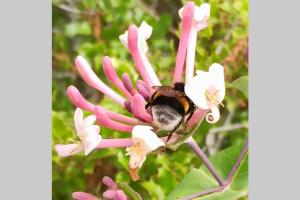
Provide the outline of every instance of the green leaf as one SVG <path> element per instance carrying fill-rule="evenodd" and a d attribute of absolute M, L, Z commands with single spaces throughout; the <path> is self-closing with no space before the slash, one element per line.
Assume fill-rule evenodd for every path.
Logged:
<path fill-rule="evenodd" d="M 76 35 L 89 35 L 93 32 L 92 31 L 91 27 L 88 22 L 83 22 L 81 23 L 77 22 L 76 22 L 68 24 L 65 28 L 65 31 L 66 35 L 70 37 L 74 37 Z"/>
<path fill-rule="evenodd" d="M 235 88 L 239 90 L 248 98 L 248 76 L 243 76 L 239 78 L 234 81 L 231 85 L 231 87 Z"/>
<path fill-rule="evenodd" d="M 52 111 L 52 136 L 54 141 L 61 142 L 66 142 L 68 138 L 71 138 L 76 136 L 75 132 L 72 128 L 73 124 L 72 123 L 70 128 L 70 126 L 67 122 L 70 118 L 68 117 L 71 117 L 64 112 L 58 112 Z"/>
<path fill-rule="evenodd" d="M 183 179 L 168 196 L 166 199 L 171 200 L 179 199 L 208 189 L 212 189 L 218 187 L 218 184 L 206 167 L 203 165 L 198 169 L 192 169 L 192 171 L 186 175 Z M 239 167 L 230 184 L 226 189 L 220 192 L 213 193 L 196 199 L 200 200 L 235 200 L 242 197 L 247 195 L 248 189 L 248 154 L 246 154 Z M 226 179 L 230 172 L 236 160 L 240 154 L 242 148 L 242 144 L 238 144 L 219 152 L 214 155 L 210 157 L 210 160 L 220 176 L 224 179 Z"/>
<path fill-rule="evenodd" d="M 135 200 L 142 200 L 142 197 L 136 192 L 127 184 L 123 183 L 119 183 L 117 184 L 120 189 L 123 190 L 126 195 L 130 197 L 130 199 Z"/>
<path fill-rule="evenodd" d="M 165 195 L 164 195 L 162 187 L 165 185 L 155 183 L 154 180 L 150 179 L 152 180 L 146 181 L 145 180 L 142 184 L 142 186 L 146 189 L 148 193 L 151 198 L 151 199 L 158 200 L 163 200 L 165 199 Z"/>

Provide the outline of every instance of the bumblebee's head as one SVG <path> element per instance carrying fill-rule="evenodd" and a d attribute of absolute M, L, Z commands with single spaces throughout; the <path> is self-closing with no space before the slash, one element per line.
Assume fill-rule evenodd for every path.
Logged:
<path fill-rule="evenodd" d="M 174 85 L 174 89 L 178 91 L 184 92 L 184 90 L 185 84 L 182 82 L 176 82 Z"/>

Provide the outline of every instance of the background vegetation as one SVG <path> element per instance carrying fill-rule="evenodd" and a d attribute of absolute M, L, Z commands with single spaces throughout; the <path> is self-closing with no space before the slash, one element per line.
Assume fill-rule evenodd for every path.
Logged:
<path fill-rule="evenodd" d="M 127 114 L 123 109 L 104 97 L 100 93 L 86 85 L 75 70 L 74 59 L 78 54 L 85 56 L 90 62 L 101 79 L 106 82 L 101 66 L 101 60 L 104 55 L 111 56 L 119 74 L 127 72 L 135 82 L 139 77 L 135 71 L 133 62 L 127 50 L 123 47 L 118 38 L 132 23 L 139 25 L 145 19 L 153 28 L 153 35 L 148 41 L 149 49 L 148 56 L 163 83 L 168 85 L 171 81 L 170 76 L 173 72 L 180 31 L 180 21 L 177 12 L 186 1 L 174 0 L 87 0 L 83 1 L 75 0 L 52 0 L 53 24 L 52 44 L 53 50 L 52 98 L 53 116 L 53 145 L 59 143 L 65 143 L 75 135 L 73 120 L 73 114 L 75 109 L 68 99 L 65 92 L 68 85 L 75 85 L 91 102 L 98 103 L 112 110 Z M 194 137 L 198 143 L 210 155 L 238 143 L 243 142 L 248 133 L 247 127 L 248 117 L 248 104 L 247 97 L 240 91 L 231 87 L 231 83 L 238 78 L 248 74 L 247 51 L 248 29 L 248 0 L 196 0 L 196 5 L 208 1 L 211 5 L 211 15 L 208 28 L 202 31 L 198 35 L 196 58 L 196 68 L 206 70 L 214 61 L 223 64 L 225 68 L 226 82 L 229 86 L 226 90 L 225 107 L 220 109 L 222 116 L 220 121 L 212 126 L 204 121 Z M 106 149 L 95 151 L 86 157 L 79 155 L 67 158 L 61 158 L 53 151 L 52 174 L 53 200 L 66 200 L 71 199 L 71 193 L 75 191 L 86 191 L 100 196 L 105 188 L 100 181 L 103 176 L 111 176 L 118 182 L 127 183 L 138 192 L 145 199 L 164 199 L 192 168 L 200 168 L 201 162 L 186 145 L 182 145 L 177 151 L 173 152 L 168 150 L 160 154 L 149 155 L 141 171 L 141 180 L 137 182 L 132 182 L 128 174 L 128 159 L 125 155 L 125 149 Z M 101 132 L 102 137 L 123 137 L 117 132 L 102 127 Z"/>

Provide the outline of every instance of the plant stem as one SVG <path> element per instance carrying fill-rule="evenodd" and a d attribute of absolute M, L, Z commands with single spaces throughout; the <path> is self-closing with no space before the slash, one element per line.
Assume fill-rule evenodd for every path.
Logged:
<path fill-rule="evenodd" d="M 241 162 L 245 156 L 246 153 L 248 149 L 248 137 L 247 137 L 242 149 L 242 150 L 239 156 L 231 170 L 227 179 L 226 182 L 228 185 L 232 180 L 232 179 L 241 163 Z"/>
<path fill-rule="evenodd" d="M 224 186 L 226 183 L 218 174 L 216 170 L 211 163 L 208 158 L 203 151 L 198 145 L 195 140 L 191 137 L 187 140 L 187 142 L 195 153 L 198 155 L 203 162 L 214 177 L 219 184 L 220 186 Z"/>
<path fill-rule="evenodd" d="M 220 183 L 214 173 L 216 173 L 216 170 L 214 169 L 202 150 L 200 148 L 192 137 L 187 142 L 192 148 L 197 155 L 201 158 L 203 162 L 214 176 L 218 182 L 219 182 L 220 186 L 215 188 L 209 189 L 190 195 L 186 197 L 181 198 L 181 200 L 190 200 L 198 197 L 217 192 L 219 192 L 228 187 L 237 171 L 248 150 L 248 138 L 247 136 L 245 143 L 242 148 L 242 150 L 238 158 L 232 168 L 226 181 L 224 182 L 222 178 Z"/>
<path fill-rule="evenodd" d="M 213 193 L 218 192 L 224 189 L 224 186 L 220 186 L 215 188 L 205 190 L 198 193 L 193 194 L 189 196 L 185 197 L 179 200 L 189 200 L 202 196 Z"/>

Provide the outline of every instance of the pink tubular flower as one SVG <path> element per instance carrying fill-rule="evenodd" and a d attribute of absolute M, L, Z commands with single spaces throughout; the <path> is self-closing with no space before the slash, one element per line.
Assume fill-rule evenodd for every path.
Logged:
<path fill-rule="evenodd" d="M 145 106 L 146 102 L 143 97 L 142 95 L 136 94 L 133 99 L 133 101 L 131 105 L 131 109 L 134 116 L 135 116 L 139 119 L 145 122 L 150 122 L 150 124 L 152 120 L 152 116 L 146 111 Z"/>
<path fill-rule="evenodd" d="M 126 97 L 130 100 L 132 100 L 132 95 L 126 88 L 122 82 L 119 78 L 115 70 L 109 57 L 107 55 L 105 58 L 104 56 L 102 63 L 104 72 L 106 76 L 115 86 L 119 88 Z"/>
<path fill-rule="evenodd" d="M 82 192 L 73 192 L 72 194 L 72 198 L 75 200 L 100 200 L 100 199 L 93 195 L 88 193 Z"/>
<path fill-rule="evenodd" d="M 103 193 L 103 197 L 106 199 L 113 200 L 126 200 L 128 199 L 126 195 L 122 190 L 118 188 L 118 186 L 110 177 L 106 176 L 104 178 L 103 176 L 102 182 L 109 188 Z"/>
<path fill-rule="evenodd" d="M 118 94 L 110 88 L 104 83 L 99 79 L 92 69 L 88 62 L 81 56 L 77 56 L 77 59 L 76 57 L 75 62 L 77 69 L 81 76 L 85 81 L 88 85 L 98 90 L 109 97 L 116 102 L 121 105 L 123 105 L 125 100 L 125 99 Z"/>
<path fill-rule="evenodd" d="M 132 135 L 127 138 L 118 139 L 108 138 L 102 138 L 93 134 L 97 141 L 92 142 L 78 134 L 82 142 L 81 144 L 56 145 L 56 149 L 61 156 L 67 156 L 75 154 L 85 149 L 86 155 L 96 148 L 126 148 L 127 153 L 130 157 L 129 162 L 130 174 L 134 180 L 138 180 L 138 170 L 140 169 L 148 154 L 154 151 L 158 148 L 176 142 L 172 137 L 168 142 L 166 137 L 160 138 L 156 135 L 158 131 L 162 130 L 169 131 L 158 126 L 153 120 L 153 114 L 151 108 L 146 106 L 149 102 L 155 91 L 153 86 L 162 86 L 150 63 L 146 55 L 148 48 L 146 40 L 149 39 L 152 33 L 152 27 L 143 21 L 140 26 L 130 25 L 127 31 L 119 37 L 123 45 L 129 50 L 137 70 L 140 73 L 142 80 L 138 80 L 135 87 L 128 74 L 124 73 L 120 78 L 115 69 L 112 61 L 109 57 L 105 56 L 102 61 L 104 74 L 111 83 L 119 89 L 118 93 L 103 82 L 96 74 L 88 62 L 82 56 L 78 56 L 75 60 L 76 67 L 83 80 L 90 86 L 96 89 L 124 108 L 130 116 L 125 115 L 113 112 L 98 105 L 90 102 L 84 98 L 75 86 L 69 86 L 67 89 L 67 94 L 74 106 L 92 113 L 93 120 L 97 120 L 99 125 Z M 174 72 L 173 83 L 177 83 L 182 81 L 185 61 L 185 84 L 184 89 L 186 94 L 189 98 L 197 107 L 192 116 L 187 116 L 191 119 L 186 123 L 188 128 L 196 124 L 205 117 L 208 122 L 213 123 L 217 122 L 220 116 L 218 106 L 224 98 L 225 92 L 224 76 L 222 66 L 215 64 L 210 67 L 209 72 L 197 71 L 197 75 L 194 77 L 195 50 L 196 46 L 197 32 L 207 27 L 208 20 L 210 13 L 210 4 L 203 4 L 198 7 L 192 2 L 188 2 L 179 12 L 182 22 L 182 31 L 179 43 Z M 106 191 L 106 196 L 114 199 L 118 196 L 124 199 L 120 191 L 115 189 Z M 178 126 L 176 131 L 186 131 L 185 127 Z M 175 133 L 177 139 L 183 137 Z M 176 120 L 182 122 L 178 116 Z"/>
<path fill-rule="evenodd" d="M 125 72 L 122 76 L 122 82 L 124 85 L 124 86 L 129 93 L 133 96 L 136 92 L 134 88 L 131 80 L 128 74 L 126 73 Z"/>
<path fill-rule="evenodd" d="M 126 195 L 123 191 L 124 190 L 119 189 L 118 186 L 110 177 L 106 176 L 102 179 L 103 184 L 107 186 L 109 188 L 103 193 L 103 197 L 108 200 L 128 200 L 127 196 Z M 99 198 L 91 194 L 83 192 L 73 192 L 72 194 L 72 198 L 75 200 L 100 200 Z"/>
<path fill-rule="evenodd" d="M 174 72 L 174 76 L 173 83 L 180 82 L 182 74 L 184 62 L 186 54 L 187 44 L 192 25 L 192 20 L 194 12 L 194 4 L 193 2 L 189 2 L 183 7 L 182 12 L 182 34 L 180 37 L 179 45 L 176 59 L 176 63 Z"/>
<path fill-rule="evenodd" d="M 193 14 L 193 16 L 191 28 L 189 34 L 189 38 L 187 44 L 187 49 L 186 70 L 186 75 L 185 73 L 186 79 L 185 78 L 187 84 L 192 77 L 193 77 L 194 71 L 195 54 L 197 37 L 197 32 L 202 30 L 207 27 L 207 21 L 210 15 L 210 5 L 206 3 L 205 3 L 200 6 L 195 6 Z M 179 14 L 182 19 L 183 17 L 183 8 L 179 10 Z"/>
<path fill-rule="evenodd" d="M 120 40 L 125 47 L 129 49 L 138 70 L 143 78 L 149 86 L 156 85 L 156 86 L 161 85 L 159 80 L 150 63 L 145 54 L 147 52 L 148 48 L 146 40 L 149 39 L 152 33 L 152 27 L 149 25 L 144 21 L 143 21 L 138 29 L 135 25 L 133 25 L 129 27 L 128 31 L 121 35 L 119 37 Z"/>

